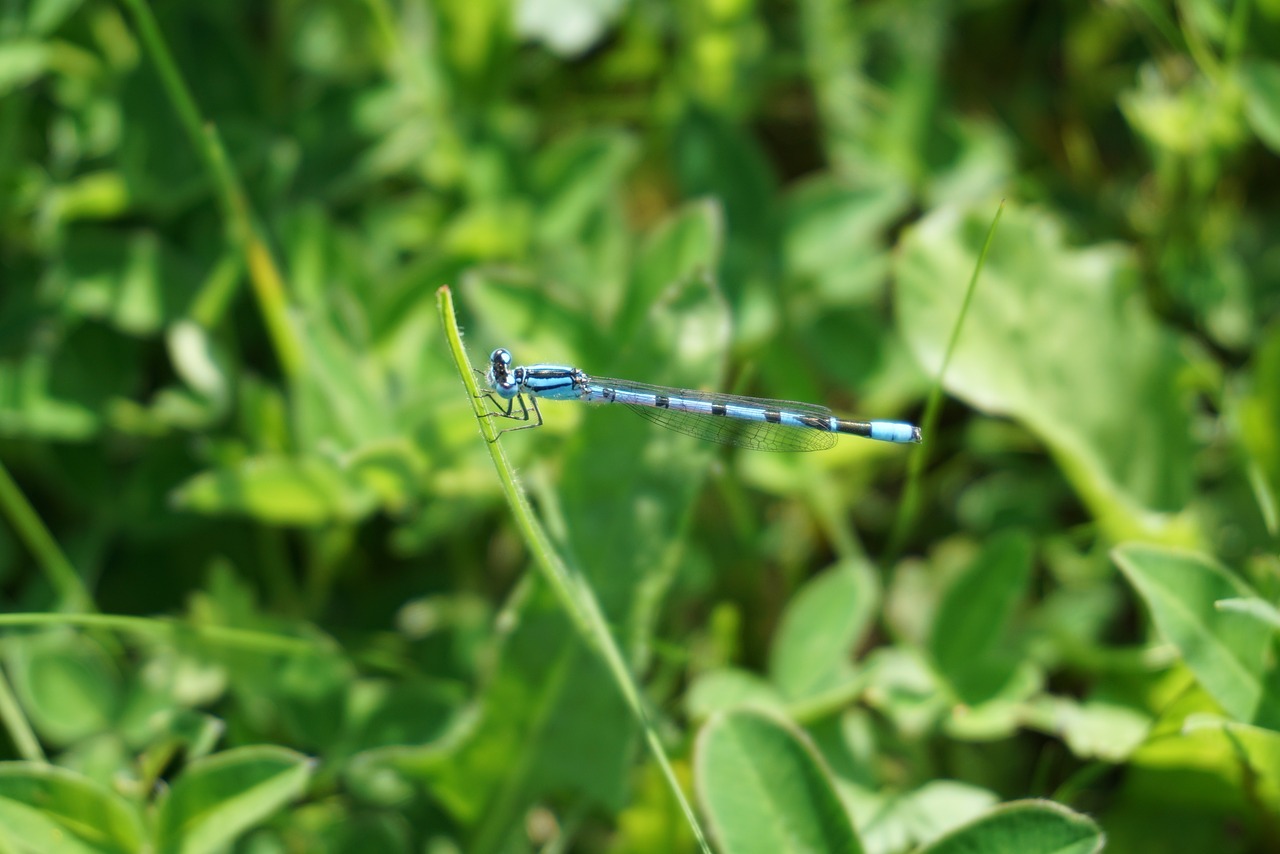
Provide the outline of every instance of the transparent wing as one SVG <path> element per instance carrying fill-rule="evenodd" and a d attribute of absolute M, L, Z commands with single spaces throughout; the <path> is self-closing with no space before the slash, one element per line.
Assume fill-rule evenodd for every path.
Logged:
<path fill-rule="evenodd" d="M 836 435 L 829 431 L 770 422 L 750 420 L 624 403 L 630 409 L 643 418 L 669 429 L 704 440 L 754 450 L 778 452 L 803 452 L 829 449 L 836 444 Z M 593 386 L 701 401 L 711 404 L 776 410 L 826 419 L 833 415 L 829 408 L 807 403 L 768 399 L 659 386 L 627 380 L 591 377 Z"/>

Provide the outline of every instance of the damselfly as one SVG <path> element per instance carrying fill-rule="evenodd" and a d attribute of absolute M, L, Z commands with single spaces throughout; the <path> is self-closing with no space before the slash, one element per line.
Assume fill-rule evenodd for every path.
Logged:
<path fill-rule="evenodd" d="M 788 452 L 824 450 L 835 445 L 837 432 L 894 443 L 917 443 L 922 440 L 919 426 L 893 421 L 857 421 L 838 418 L 828 408 L 811 404 L 658 386 L 634 381 L 589 376 L 580 369 L 562 365 L 540 364 L 513 367 L 511 352 L 501 348 L 493 351 L 485 377 L 492 391 L 485 393 L 500 408 L 505 401 L 505 409 L 488 415 L 531 423 L 500 430 L 499 434 L 543 425 L 538 399 L 624 404 L 641 416 L 664 427 L 706 440 L 756 450 Z"/>

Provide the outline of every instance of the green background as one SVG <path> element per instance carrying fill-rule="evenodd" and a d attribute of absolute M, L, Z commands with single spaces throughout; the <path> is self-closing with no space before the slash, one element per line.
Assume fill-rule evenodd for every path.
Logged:
<path fill-rule="evenodd" d="M 1280 2 L 1091 3 L 791 0 L 479 0 L 320 2 L 29 0 L 0 8 L 0 743 L 0 843 L 21 851 L 694 851 L 703 832 L 722 851 L 1092 851 L 1263 851 L 1280 849 L 1280 610 Z M 519 363 L 562 362 L 605 376 L 819 403 L 851 416 L 925 421 L 925 443 L 911 448 L 845 438 L 823 454 L 764 454 L 699 443 L 612 408 L 547 402 L 542 429 L 504 435 L 501 446 L 575 586 L 565 599 L 504 495 L 447 343 L 436 301 L 449 284 L 473 365 L 505 346 Z M 596 600 L 651 709 L 640 721 L 570 605 Z M 966 293 L 997 211 L 1001 212 L 967 309 Z M 697 809 L 696 825 L 676 805 L 674 778 Z M 651 745 L 660 742 L 676 773 L 665 778 Z"/>

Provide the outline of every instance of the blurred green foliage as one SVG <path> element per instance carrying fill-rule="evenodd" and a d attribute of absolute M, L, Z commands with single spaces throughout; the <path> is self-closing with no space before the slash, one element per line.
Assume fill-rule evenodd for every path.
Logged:
<path fill-rule="evenodd" d="M 1251 852 L 1280 849 L 1280 561 L 1280 5 L 1274 0 L 1083 4 L 718 0 L 465 0 L 278 3 L 30 0 L 0 9 L 0 462 L 2 634 L 0 841 L 66 851 L 355 851 L 693 851 L 696 839 L 637 736 L 647 728 L 664 742 L 722 851 L 1098 850 Z M 453 286 L 474 362 L 503 345 L 521 362 L 566 362 L 603 375 L 817 402 L 864 416 L 917 418 L 940 375 L 947 402 L 918 450 L 847 440 L 823 455 L 767 455 L 707 447 L 611 409 L 546 404 L 546 426 L 501 439 L 561 555 L 591 587 L 657 714 L 637 722 L 593 649 L 528 563 L 439 328 L 436 288 Z M 943 360 L 988 228 L 1002 199 L 1008 200 L 950 363 Z M 902 509 L 908 454 L 925 454 L 919 507 Z"/>

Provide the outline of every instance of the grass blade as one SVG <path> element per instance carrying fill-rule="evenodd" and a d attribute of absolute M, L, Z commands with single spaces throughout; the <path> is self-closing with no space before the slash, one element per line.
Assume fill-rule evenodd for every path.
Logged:
<path fill-rule="evenodd" d="M 945 373 L 954 353 L 981 272 L 1004 208 L 1002 200 L 993 219 L 967 288 L 966 293 L 949 339 L 944 358 L 927 401 L 921 425 L 924 442 L 909 458 L 906 485 L 899 507 L 885 562 L 890 564 L 899 555 L 919 512 L 921 500 L 921 482 L 929 448 L 933 440 L 942 401 Z"/>
<path fill-rule="evenodd" d="M 562 560 L 534 513 L 526 495 L 518 483 L 485 409 L 472 367 L 463 346 L 449 286 L 442 286 L 437 292 L 439 311 L 451 352 L 485 438 L 515 522 L 539 570 L 583 638 L 602 658 L 629 707 L 639 723 L 650 749 L 703 851 L 709 854 L 711 850 L 693 809 L 682 790 L 633 676 L 617 643 L 609 629 L 603 612 L 590 586 Z"/>

